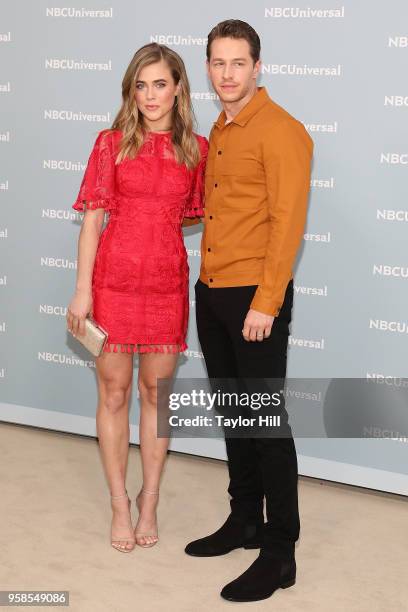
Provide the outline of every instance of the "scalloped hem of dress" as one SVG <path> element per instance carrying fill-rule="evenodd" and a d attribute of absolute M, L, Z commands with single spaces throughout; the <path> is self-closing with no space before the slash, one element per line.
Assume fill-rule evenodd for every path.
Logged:
<path fill-rule="evenodd" d="M 115 207 L 115 201 L 111 198 L 105 198 L 107 199 L 83 200 L 85 199 L 77 200 L 71 207 L 80 212 L 84 212 L 86 208 L 87 209 L 94 210 L 98 208 L 103 208 L 106 212 L 110 213 Z M 86 203 L 84 206 L 84 201 Z"/>
<path fill-rule="evenodd" d="M 205 212 L 204 209 L 200 208 L 195 208 L 194 211 L 188 211 L 184 213 L 183 217 L 188 218 L 202 217 L 205 216 Z"/>
<path fill-rule="evenodd" d="M 127 353 L 176 353 L 185 351 L 188 347 L 186 343 L 168 344 L 153 344 L 113 343 L 107 342 L 104 347 L 104 352 L 111 352 L 118 353 L 116 352 Z"/>

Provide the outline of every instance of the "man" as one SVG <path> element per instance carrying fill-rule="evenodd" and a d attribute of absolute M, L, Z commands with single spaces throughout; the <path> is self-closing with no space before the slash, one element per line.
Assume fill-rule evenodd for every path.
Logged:
<path fill-rule="evenodd" d="M 250 25 L 239 20 L 227 20 L 215 26 L 209 35 L 207 49 L 207 70 L 213 86 L 224 108 L 211 130 L 205 185 L 206 207 L 202 242 L 200 276 L 195 286 L 197 328 L 209 378 L 285 378 L 288 339 L 293 297 L 293 265 L 304 231 L 307 209 L 313 143 L 302 124 L 269 98 L 265 87 L 257 87 L 256 80 L 260 70 L 260 38 Z M 226 438 L 231 512 L 226 521 L 215 533 L 187 544 L 185 552 L 194 556 L 218 556 L 237 548 L 260 548 L 259 556 L 243 574 L 222 589 L 221 596 L 231 601 L 253 601 L 268 598 L 276 589 L 292 586 L 296 579 L 295 545 L 300 529 L 297 492 L 298 471 L 295 445 L 288 425 L 289 434 L 284 437 Z M 265 497 L 267 521 L 264 526 L 263 505 Z"/>

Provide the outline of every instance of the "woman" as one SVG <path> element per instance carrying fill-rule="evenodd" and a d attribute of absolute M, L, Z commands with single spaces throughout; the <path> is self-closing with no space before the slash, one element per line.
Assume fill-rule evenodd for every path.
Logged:
<path fill-rule="evenodd" d="M 179 353 L 185 350 L 189 307 L 187 256 L 181 228 L 184 218 L 203 216 L 203 182 L 208 143 L 205 138 L 194 133 L 189 84 L 183 62 L 179 55 L 165 46 L 152 43 L 138 49 L 127 69 L 122 84 L 122 106 L 110 129 L 99 133 L 91 153 L 74 208 L 85 213 L 79 237 L 76 291 L 68 308 L 67 325 L 72 334 L 83 333 L 85 317 L 89 313 L 108 333 L 108 342 L 101 356 L 96 358 L 99 398 L 96 420 L 100 447 L 111 494 L 112 516 L 111 544 L 119 551 L 129 552 L 137 545 L 148 547 L 158 542 L 156 511 L 161 474 L 168 446 L 168 438 L 157 438 L 156 378 L 171 378 L 176 368 Z M 139 515 L 135 531 L 131 524 L 130 502 L 125 485 L 129 443 L 128 404 L 131 392 L 134 352 L 139 354 L 138 388 L 140 395 L 140 445 L 142 461 L 143 485 L 136 499 Z M 105 210 L 110 214 L 108 224 L 101 233 Z"/>

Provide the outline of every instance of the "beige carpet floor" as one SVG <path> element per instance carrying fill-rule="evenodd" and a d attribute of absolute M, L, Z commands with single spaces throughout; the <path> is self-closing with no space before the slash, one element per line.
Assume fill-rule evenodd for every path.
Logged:
<path fill-rule="evenodd" d="M 171 453 L 166 464 L 159 505 L 159 543 L 151 549 L 137 548 L 129 554 L 118 553 L 109 544 L 110 513 L 109 494 L 100 461 L 99 447 L 96 439 L 3 423 L 0 427 L 1 462 L 0 547 L 0 590 L 69 590 L 72 612 L 213 612 L 244 609 L 260 611 L 299 612 L 406 612 L 408 607 L 408 501 L 405 497 L 301 477 L 299 484 L 301 535 L 297 547 L 298 582 L 291 589 L 277 591 L 270 599 L 260 602 L 238 604 L 224 601 L 218 594 L 222 586 L 242 573 L 256 557 L 259 552 L 240 549 L 219 558 L 190 558 L 182 551 L 189 540 L 206 535 L 220 526 L 228 514 L 227 473 L 225 462 Z M 126 487 L 133 499 L 140 486 L 140 460 L 138 447 L 131 446 Z"/>

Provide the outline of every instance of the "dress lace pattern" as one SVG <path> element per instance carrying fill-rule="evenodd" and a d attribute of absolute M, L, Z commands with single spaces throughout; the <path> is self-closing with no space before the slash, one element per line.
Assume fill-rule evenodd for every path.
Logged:
<path fill-rule="evenodd" d="M 115 163 L 121 136 L 120 130 L 104 130 L 97 137 L 90 155 L 77 198 L 72 207 L 76 210 L 103 208 L 109 215 L 109 220 L 100 236 L 92 275 L 93 318 L 109 333 L 104 352 L 144 353 L 148 352 L 177 353 L 187 349 L 186 339 L 189 311 L 189 269 L 181 225 L 184 217 L 204 216 L 204 176 L 208 147 L 207 139 L 196 134 L 201 153 L 201 160 L 194 170 L 190 170 L 183 164 L 178 164 L 174 158 L 170 133 L 148 133 L 144 143 L 135 158 Z"/>

